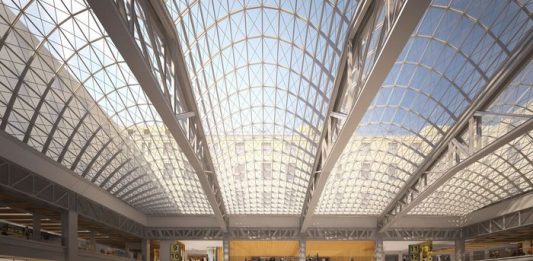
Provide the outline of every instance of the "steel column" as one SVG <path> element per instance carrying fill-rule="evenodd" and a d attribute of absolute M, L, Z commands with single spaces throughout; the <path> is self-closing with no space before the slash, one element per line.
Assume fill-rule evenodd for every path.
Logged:
<path fill-rule="evenodd" d="M 41 215 L 38 213 L 34 213 L 36 212 L 32 213 L 32 239 L 35 240 L 41 240 Z"/>
<path fill-rule="evenodd" d="M 228 236 L 226 234 L 223 239 L 223 261 L 230 261 L 230 241 Z"/>
<path fill-rule="evenodd" d="M 146 239 L 142 239 L 141 246 L 142 257 L 142 261 L 149 261 L 151 260 L 150 253 L 150 240 Z"/>
<path fill-rule="evenodd" d="M 302 239 L 299 240 L 299 261 L 305 261 L 306 259 L 306 240 L 302 238 Z"/>
<path fill-rule="evenodd" d="M 383 237 L 381 234 L 377 234 L 376 236 L 375 243 L 375 260 L 378 261 L 385 261 L 385 254 L 384 250 Z"/>
<path fill-rule="evenodd" d="M 78 260 L 78 213 L 72 210 L 68 210 L 61 213 L 62 236 L 63 244 L 65 248 L 65 261 L 74 261 Z"/>
<path fill-rule="evenodd" d="M 455 242 L 455 261 L 464 261 L 465 247 L 465 240 L 461 238 L 462 239 L 456 239 Z"/>

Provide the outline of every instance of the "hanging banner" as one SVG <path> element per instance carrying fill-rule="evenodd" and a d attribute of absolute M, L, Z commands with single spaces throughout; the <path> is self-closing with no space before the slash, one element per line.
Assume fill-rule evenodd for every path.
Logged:
<path fill-rule="evenodd" d="M 418 244 L 413 245 L 409 245 L 409 255 L 410 261 L 432 261 L 432 241 L 425 241 L 425 242 Z"/>
<path fill-rule="evenodd" d="M 185 248 L 184 244 L 178 241 L 173 242 L 175 243 L 170 244 L 170 261 L 183 261 L 183 259 Z"/>
<path fill-rule="evenodd" d="M 409 245 L 409 247 L 408 248 L 410 261 L 420 261 L 420 247 L 417 243 L 416 245 Z"/>
<path fill-rule="evenodd" d="M 420 244 L 420 250 L 421 252 L 420 257 L 421 255 L 420 261 L 432 261 L 432 241 L 427 241 Z"/>

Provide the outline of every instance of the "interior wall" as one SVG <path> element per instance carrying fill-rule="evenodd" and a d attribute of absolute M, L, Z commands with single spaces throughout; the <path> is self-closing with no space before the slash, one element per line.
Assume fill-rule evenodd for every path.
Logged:
<path fill-rule="evenodd" d="M 316 256 L 329 258 L 329 261 L 370 261 L 374 259 L 375 243 L 374 241 L 307 241 L 306 246 L 306 256 Z"/>
<path fill-rule="evenodd" d="M 222 247 L 218 247 L 217 250 L 217 261 L 223 261 L 223 249 Z"/>
<path fill-rule="evenodd" d="M 231 240 L 230 243 L 230 261 L 242 261 L 249 258 L 253 256 L 271 256 L 288 257 L 286 256 L 296 257 L 298 256 L 299 248 L 299 241 L 235 241 Z"/>

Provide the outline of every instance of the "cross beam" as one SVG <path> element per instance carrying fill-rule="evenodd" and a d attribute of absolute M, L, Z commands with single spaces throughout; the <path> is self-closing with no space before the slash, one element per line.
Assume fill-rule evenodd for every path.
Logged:
<path fill-rule="evenodd" d="M 22 167 L 18 164 L 6 159 L 0 158 L 0 194 L 5 194 L 9 195 L 36 203 L 36 205 L 45 204 L 48 208 L 66 210 L 73 210 L 78 211 L 79 215 L 106 226 L 139 238 L 144 236 L 144 226 L 146 222 L 146 217 L 117 199 L 112 197 L 106 192 L 95 189 L 94 185 L 80 179 L 64 168 L 57 166 L 52 162 L 46 159 L 38 160 L 33 160 L 33 164 L 23 164 L 26 166 L 36 165 L 44 168 L 34 172 Z M 62 184 L 70 184 L 67 188 L 55 182 L 60 175 Z M 33 157 L 32 153 L 25 153 L 26 156 Z M 79 192 L 73 192 L 73 188 L 78 189 Z M 7 201 L 8 205 L 12 201 L 8 199 Z M 22 144 L 18 144 L 18 146 L 27 146 Z M 76 183 L 72 182 L 78 178 Z M 122 214 L 117 212 L 122 210 Z M 144 223 L 136 222 L 139 220 Z M 53 174 L 50 170 L 54 170 Z"/>
<path fill-rule="evenodd" d="M 433 192 L 456 173 L 469 166 L 478 160 L 496 150 L 516 138 L 530 131 L 532 127 L 531 120 L 528 121 L 484 148 L 479 148 L 479 143 L 464 144 L 464 149 L 458 144 L 457 139 L 468 127 L 469 129 L 469 135 L 477 135 L 470 130 L 475 131 L 475 121 L 487 113 L 482 113 L 490 104 L 505 88 L 508 84 L 521 70 L 530 60 L 533 54 L 533 36 L 529 35 L 502 67 L 498 73 L 493 77 L 482 94 L 477 96 L 470 106 L 451 129 L 446 134 L 439 144 L 433 150 L 426 159 L 414 173 L 410 179 L 385 210 L 380 217 L 380 231 L 384 231 L 396 222 L 400 216 L 405 214 Z M 450 149 L 462 150 L 467 149 L 471 155 L 465 160 L 451 168 L 434 183 L 424 189 L 423 193 L 419 193 L 420 187 L 428 186 L 425 183 L 426 173 L 440 158 L 445 156 L 445 152 Z M 480 137 L 471 137 L 470 141 L 478 140 Z"/>
<path fill-rule="evenodd" d="M 137 79 L 140 85 L 150 100 L 196 173 L 220 227 L 223 231 L 227 231 L 227 218 L 222 197 L 208 150 L 198 112 L 187 73 L 185 63 L 181 54 L 175 29 L 166 10 L 160 1 L 88 0 L 88 3 Z M 139 24 L 139 19 L 144 19 L 148 35 L 144 34 Z M 156 57 L 156 63 L 150 57 L 150 48 Z M 143 16 L 138 15 L 136 10 L 142 10 Z"/>
<path fill-rule="evenodd" d="M 366 1 L 360 4 L 355 15 L 355 21 L 351 26 L 336 79 L 333 93 L 318 151 L 315 161 L 313 174 L 308 189 L 302 212 L 301 230 L 303 234 L 311 224 L 311 219 L 329 175 L 385 79 L 429 5 L 430 0 L 378 1 Z M 353 82 L 355 78 L 362 78 L 358 75 L 353 72 L 362 72 L 366 63 L 364 62 L 368 55 L 367 44 L 375 31 L 376 25 L 383 25 L 380 34 L 380 39 L 375 51 L 376 55 L 370 71 L 367 77 L 359 82 Z M 345 119 L 339 121 L 336 112 L 342 107 L 350 109 Z M 385 18 L 381 24 L 378 19 L 381 12 L 385 8 Z"/>

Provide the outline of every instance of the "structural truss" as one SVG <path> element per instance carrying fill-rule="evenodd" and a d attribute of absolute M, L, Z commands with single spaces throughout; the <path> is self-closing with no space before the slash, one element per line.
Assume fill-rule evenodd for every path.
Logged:
<path fill-rule="evenodd" d="M 533 192 L 533 18 L 531 1 L 394 0 L 240 1 L 204 0 L 5 0 L 0 3 L 0 183 L 3 192 L 26 196 L 63 210 L 76 209 L 79 214 L 133 235 L 157 239 L 220 239 L 225 237 L 247 239 L 368 239 L 377 237 L 392 240 L 468 238 L 531 225 L 531 212 L 529 207 L 469 224 L 467 216 L 498 203 Z M 409 221 L 429 216 L 462 222 L 445 227 L 408 227 Z M 359 226 L 347 221 L 336 227 L 322 220 L 341 216 L 366 219 L 368 224 Z M 167 218 L 193 219 L 187 228 L 156 221 Z M 264 226 L 264 217 L 285 221 Z M 252 219 L 244 226 L 237 217 L 243 214 Z"/>

